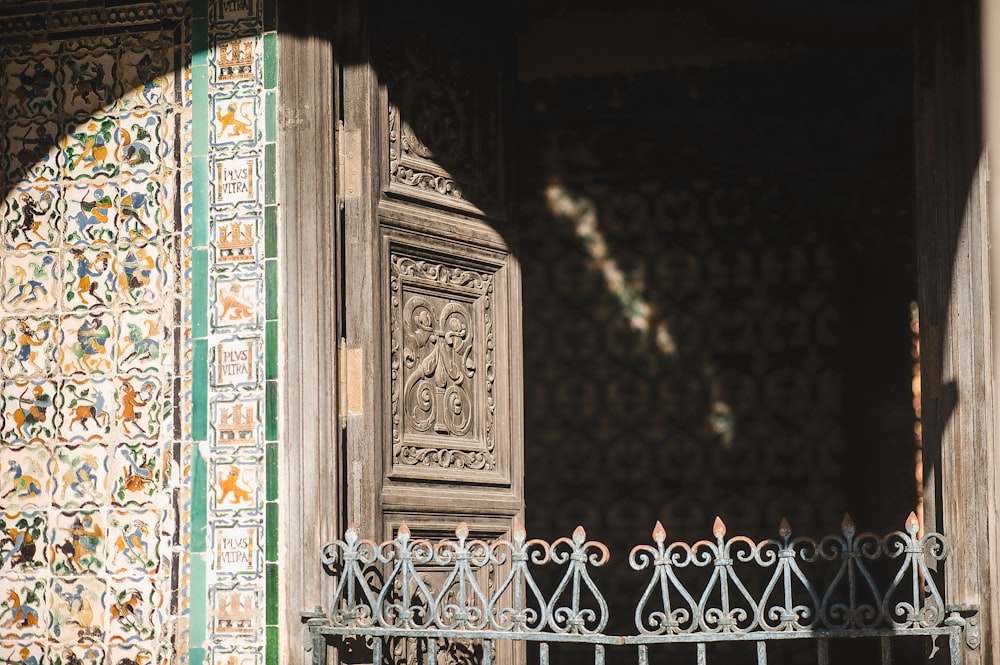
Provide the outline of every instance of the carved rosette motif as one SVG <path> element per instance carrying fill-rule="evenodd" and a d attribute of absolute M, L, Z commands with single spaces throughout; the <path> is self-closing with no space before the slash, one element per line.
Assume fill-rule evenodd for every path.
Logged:
<path fill-rule="evenodd" d="M 494 392 L 494 335 L 492 311 L 493 275 L 487 272 L 392 254 L 390 260 L 390 283 L 392 456 L 394 465 L 493 471 L 497 467 L 493 429 L 495 415 Z"/>

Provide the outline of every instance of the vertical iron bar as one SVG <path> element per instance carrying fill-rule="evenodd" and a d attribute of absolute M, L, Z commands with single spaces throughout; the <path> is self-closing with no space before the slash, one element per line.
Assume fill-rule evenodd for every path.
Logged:
<path fill-rule="evenodd" d="M 605 665 L 605 650 L 604 645 L 598 644 L 594 646 L 594 661 L 595 665 Z"/>
<path fill-rule="evenodd" d="M 539 665 L 549 665 L 549 645 L 545 642 L 541 642 L 539 645 Z"/>
<path fill-rule="evenodd" d="M 438 647 L 437 638 L 434 637 L 430 637 L 425 640 L 427 648 L 427 657 L 426 661 L 427 665 L 437 665 L 437 653 Z"/>
<path fill-rule="evenodd" d="M 326 665 L 327 661 L 327 643 L 325 637 L 321 634 L 317 632 L 313 632 L 312 637 L 312 665 Z"/>
<path fill-rule="evenodd" d="M 767 665 L 767 657 L 766 642 L 762 641 L 757 641 L 756 644 L 757 657 L 757 661 L 758 665 Z"/>
<path fill-rule="evenodd" d="M 817 665 L 829 665 L 829 642 L 827 638 L 819 638 L 817 641 Z"/>
<path fill-rule="evenodd" d="M 373 663 L 376 665 L 381 665 L 382 659 L 382 638 L 378 636 L 373 636 L 372 650 L 373 656 Z"/>
<path fill-rule="evenodd" d="M 482 665 L 492 665 L 492 640 L 488 639 L 483 639 L 483 656 Z"/>
<path fill-rule="evenodd" d="M 949 634 L 949 653 L 950 665 L 962 665 L 964 661 L 963 652 L 963 646 L 961 640 L 961 628 L 955 626 Z"/>
<path fill-rule="evenodd" d="M 638 665 L 649 665 L 648 654 L 648 650 L 646 645 L 639 644 L 638 647 Z"/>
<path fill-rule="evenodd" d="M 700 642 L 697 645 L 697 665 L 707 665 L 706 643 Z"/>
<path fill-rule="evenodd" d="M 891 655 L 891 645 L 890 638 L 886 636 L 880 637 L 881 659 L 881 665 L 891 665 L 892 660 Z"/>

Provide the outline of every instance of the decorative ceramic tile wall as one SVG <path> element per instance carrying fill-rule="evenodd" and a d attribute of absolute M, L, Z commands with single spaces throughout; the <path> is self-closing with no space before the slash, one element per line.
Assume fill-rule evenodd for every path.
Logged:
<path fill-rule="evenodd" d="M 22 663 L 176 663 L 187 595 L 184 547 L 187 538 L 185 448 L 188 427 L 180 380 L 190 372 L 187 293 L 190 289 L 185 204 L 183 61 L 189 26 L 183 3 L 165 3 L 141 8 L 67 9 L 25 16 L 4 5 L 0 18 L 5 47 L 0 50 L 0 185 L 0 433 L 0 654 Z"/>
<path fill-rule="evenodd" d="M 0 65 L 0 222 L 0 425 L 0 655 L 56 664 L 277 663 L 276 355 L 274 141 L 276 87 L 273 20 L 258 0 L 198 0 L 104 7 L 104 3 L 0 3 Z"/>
<path fill-rule="evenodd" d="M 274 123 L 265 120 L 275 114 L 274 30 L 259 0 L 212 0 L 202 7 L 194 5 L 195 54 L 192 66 L 194 85 L 193 115 L 195 122 L 194 169 L 208 177 L 195 180 L 195 209 L 206 211 L 207 228 L 195 230 L 194 254 L 206 280 L 196 279 L 204 307 L 195 308 L 196 345 L 204 345 L 207 390 L 194 407 L 205 412 L 205 429 L 194 436 L 200 443 L 195 461 L 208 486 L 203 503 L 194 506 L 194 529 L 206 533 L 197 566 L 204 566 L 207 596 L 199 613 L 192 612 L 192 663 L 202 658 L 213 665 L 277 663 L 277 618 L 267 608 L 276 606 L 276 500 L 273 473 L 268 485 L 268 459 L 274 459 L 276 312 L 272 295 L 275 276 L 273 242 L 265 242 L 266 220 L 277 219 L 274 203 Z"/>

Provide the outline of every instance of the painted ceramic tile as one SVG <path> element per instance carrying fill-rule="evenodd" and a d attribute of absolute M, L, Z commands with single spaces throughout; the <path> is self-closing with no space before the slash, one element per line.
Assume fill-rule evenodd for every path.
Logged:
<path fill-rule="evenodd" d="M 224 573 L 234 576 L 256 577 L 260 573 L 262 556 L 261 543 L 262 528 L 258 525 L 253 525 L 216 523 L 212 531 L 214 552 L 214 570 L 218 573 Z"/>
<path fill-rule="evenodd" d="M 83 573 L 96 573 L 104 571 L 105 559 L 106 530 L 102 512 L 94 510 L 75 512 L 63 512 L 56 514 L 54 523 L 51 530 L 51 560 L 53 572 L 57 575 L 79 575 Z"/>
<path fill-rule="evenodd" d="M 101 442 L 110 433 L 112 426 L 112 406 L 114 402 L 114 388 L 110 380 L 94 377 L 67 379 L 62 385 L 60 410 L 62 414 L 59 431 L 60 438 L 70 443 Z"/>
<path fill-rule="evenodd" d="M 10 190 L 0 207 L 0 219 L 3 223 L 5 248 L 19 250 L 35 248 L 42 248 L 55 244 L 59 239 L 59 222 L 65 206 L 62 200 L 60 187 L 56 184 L 39 181 L 33 184 L 23 184 Z"/>
<path fill-rule="evenodd" d="M 247 647 L 240 648 L 229 646 L 213 648 L 211 665 L 260 665 L 263 661 L 263 656 L 259 648 Z"/>
<path fill-rule="evenodd" d="M 4 109 L 9 117 L 26 117 L 37 116 L 52 117 L 59 107 L 61 93 L 57 80 L 57 68 L 55 59 L 51 57 L 36 57 L 12 59 L 7 62 L 4 73 Z"/>
<path fill-rule="evenodd" d="M 105 588 L 104 581 L 90 576 L 83 576 L 74 578 L 57 578 L 53 580 L 51 592 L 52 622 L 50 633 L 52 639 L 59 642 L 80 645 L 96 642 L 104 637 L 104 621 L 103 600 Z"/>
<path fill-rule="evenodd" d="M 91 183 L 85 182 L 72 185 L 65 193 L 66 203 L 66 217 L 64 241 L 70 244 L 80 244 L 90 246 L 116 242 L 117 214 L 119 191 L 115 184 L 104 182 Z"/>
<path fill-rule="evenodd" d="M 214 0 L 210 5 L 210 18 L 216 23 L 246 20 L 249 19 L 258 19 L 260 11 L 260 0 Z"/>
<path fill-rule="evenodd" d="M 153 372 L 163 365 L 161 351 L 167 340 L 167 328 L 160 319 L 161 314 L 154 310 L 125 311 L 119 317 L 117 349 L 118 369 L 119 373 Z"/>
<path fill-rule="evenodd" d="M 115 573 L 141 574 L 155 572 L 159 563 L 159 516 L 155 511 L 141 510 L 117 510 L 108 515 L 108 569 Z"/>
<path fill-rule="evenodd" d="M 162 56 L 172 50 L 170 45 L 153 45 L 145 44 L 124 49 L 120 57 L 120 78 L 123 88 L 118 103 L 119 108 L 123 110 L 161 106 L 165 99 L 165 93 L 170 83 L 169 77 L 163 75 Z"/>
<path fill-rule="evenodd" d="M 61 170 L 58 140 L 60 129 L 56 122 L 47 121 L 19 121 L 6 127 L 6 137 L 9 143 L 6 153 L 8 178 L 10 182 L 18 182 L 24 179 L 31 180 L 53 180 L 59 177 Z"/>
<path fill-rule="evenodd" d="M 107 665 L 104 649 L 101 645 L 91 644 L 63 644 L 49 648 L 49 662 L 53 665 Z"/>
<path fill-rule="evenodd" d="M 162 118 L 158 112 L 145 109 L 137 109 L 122 114 L 118 124 L 118 159 L 122 174 L 150 174 L 158 170 L 164 149 L 163 131 L 161 126 Z"/>
<path fill-rule="evenodd" d="M 216 636 L 236 638 L 252 638 L 258 635 L 264 610 L 262 589 L 249 586 L 236 586 L 238 587 L 214 588 L 211 592 L 213 614 L 213 628 Z"/>
<path fill-rule="evenodd" d="M 50 319 L 38 317 L 13 317 L 3 319 L 0 323 L 0 342 L 2 342 L 0 362 L 4 376 L 11 377 L 17 376 L 42 377 L 50 374 L 54 368 L 57 335 L 53 329 L 53 323 Z"/>
<path fill-rule="evenodd" d="M 0 569 L 7 573 L 12 571 L 25 574 L 47 567 L 47 549 L 48 537 L 45 513 L 33 512 L 23 512 L 19 513 L 4 513 L 0 518 Z"/>
<path fill-rule="evenodd" d="M 217 207 L 224 206 L 236 206 L 257 205 L 259 198 L 259 159 L 254 156 L 238 156 L 240 157 L 214 159 L 211 177 L 212 181 L 213 205 Z"/>
<path fill-rule="evenodd" d="M 240 266 L 257 263 L 259 256 L 260 219 L 256 217 L 248 216 L 217 220 L 214 225 L 214 259 L 217 264 Z"/>
<path fill-rule="evenodd" d="M 120 171 L 116 157 L 121 149 L 115 118 L 103 115 L 95 115 L 69 129 L 62 141 L 62 164 L 65 176 L 72 179 L 106 177 L 115 177 Z"/>
<path fill-rule="evenodd" d="M 250 327 L 257 325 L 260 319 L 260 307 L 262 300 L 259 280 L 234 280 L 220 279 L 215 282 L 213 305 L 213 324 L 218 328 L 233 326 Z"/>
<path fill-rule="evenodd" d="M 213 495 L 213 509 L 217 512 L 238 512 L 257 508 L 259 489 L 259 463 L 255 460 L 217 459 L 213 461 L 214 490 Z"/>
<path fill-rule="evenodd" d="M 63 71 L 64 87 L 63 110 L 69 114 L 91 114 L 106 107 L 112 100 L 114 93 L 113 87 L 115 78 L 115 57 L 113 53 L 96 47 L 88 43 L 85 47 L 68 57 L 61 58 Z"/>
<path fill-rule="evenodd" d="M 39 638 L 44 636 L 50 622 L 50 614 L 47 608 L 48 592 L 45 581 L 30 578 L 24 579 L 17 577 L 0 577 L 0 635 L 4 640 Z"/>
<path fill-rule="evenodd" d="M 261 399 L 246 399 L 229 401 L 219 400 L 214 403 L 212 426 L 215 433 L 213 444 L 215 448 L 249 446 L 258 447 L 263 440 L 260 415 L 262 404 Z"/>
<path fill-rule="evenodd" d="M 234 337 L 219 341 L 213 348 L 210 371 L 213 385 L 219 387 L 254 388 L 260 384 L 260 338 L 252 337 L 248 338 Z"/>
<path fill-rule="evenodd" d="M 159 381 L 153 376 L 119 377 L 115 398 L 116 410 L 116 422 L 122 433 L 136 440 L 154 440 L 158 438 L 160 423 L 163 413 L 163 406 L 160 402 L 161 396 Z"/>
<path fill-rule="evenodd" d="M 162 603 L 162 594 L 156 589 L 149 578 L 114 578 L 106 594 L 107 626 L 109 637 L 112 644 L 118 641 L 148 649 L 155 648 L 147 641 L 156 637 L 162 622 L 160 607 Z"/>
<path fill-rule="evenodd" d="M 108 490 L 108 453 L 104 446 L 98 443 L 89 445 L 55 447 L 53 459 L 53 477 L 54 481 L 53 500 L 56 505 L 63 508 L 80 508 L 106 505 Z"/>
<path fill-rule="evenodd" d="M 258 124 L 258 96 L 251 91 L 234 90 L 227 93 L 214 95 L 211 100 L 210 109 L 212 113 L 211 132 L 211 143 L 216 146 L 251 146 L 256 144 L 261 137 L 261 131 Z"/>
<path fill-rule="evenodd" d="M 159 665 L 155 657 L 156 649 L 155 644 L 147 640 L 139 643 L 126 644 L 114 643 L 109 646 L 107 665 Z"/>
<path fill-rule="evenodd" d="M 117 506 L 148 506 L 153 504 L 163 488 L 164 480 L 164 463 L 165 455 L 156 447 L 146 447 L 134 444 L 118 444 L 110 461 L 110 470 L 112 482 L 112 503 Z"/>
<path fill-rule="evenodd" d="M 94 248 L 79 246 L 71 246 L 64 254 L 64 286 L 65 303 L 68 309 L 85 310 L 96 307 L 108 307 L 114 298 L 114 284 L 115 278 L 114 265 L 115 255 L 110 249 Z"/>
<path fill-rule="evenodd" d="M 242 37 L 238 36 L 218 38 L 209 54 L 211 77 L 213 83 L 220 84 L 249 82 L 254 83 L 259 81 L 261 77 L 261 58 L 259 40 L 253 36 Z"/>
<path fill-rule="evenodd" d="M 138 178 L 126 180 L 122 183 L 118 205 L 119 238 L 123 241 L 132 241 L 138 239 L 151 240 L 160 234 L 160 222 L 163 212 L 162 207 L 161 184 L 153 178 Z"/>
<path fill-rule="evenodd" d="M 60 345 L 60 366 L 65 373 L 102 374 L 112 372 L 114 367 L 114 340 L 116 325 L 114 314 L 107 312 L 95 312 L 89 314 L 68 316 L 63 318 L 60 325 L 62 337 Z"/>
<path fill-rule="evenodd" d="M 3 301 L 9 311 L 40 311 L 52 308 L 59 292 L 57 288 L 58 255 L 53 252 L 38 252 L 32 251 L 7 255 L 3 262 Z"/>
<path fill-rule="evenodd" d="M 165 246 L 157 243 L 147 243 L 140 240 L 125 248 L 119 250 L 117 267 L 117 285 L 119 302 L 132 306 L 147 303 L 153 303 L 161 300 L 168 282 L 167 268 L 169 255 Z"/>
<path fill-rule="evenodd" d="M 11 445 L 19 442 L 37 439 L 53 439 L 55 431 L 53 420 L 53 401 L 59 387 L 52 381 L 26 381 L 16 380 L 3 383 L 4 410 L 3 417 L 2 440 Z"/>
<path fill-rule="evenodd" d="M 5 640 L 0 643 L 0 653 L 7 654 L 7 663 L 13 663 L 31 665 L 36 665 L 46 662 L 47 645 L 43 642 L 38 641 L 28 642 L 9 642 Z"/>
<path fill-rule="evenodd" d="M 6 445 L 0 451 L 0 503 L 6 510 L 23 510 L 33 507 L 49 507 L 52 485 L 49 469 L 50 455 L 46 446 L 35 444 L 12 448 Z"/>

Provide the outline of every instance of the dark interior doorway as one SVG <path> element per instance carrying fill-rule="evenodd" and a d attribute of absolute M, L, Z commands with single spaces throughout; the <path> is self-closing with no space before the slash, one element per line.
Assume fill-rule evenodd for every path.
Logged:
<path fill-rule="evenodd" d="M 631 545 L 649 541 L 654 522 L 661 519 L 672 540 L 708 537 L 716 514 L 735 532 L 761 537 L 774 534 L 783 515 L 797 534 L 834 533 L 848 510 L 862 530 L 894 531 L 916 505 L 911 305 L 916 299 L 914 244 L 912 17 L 906 1 L 800 3 L 784 0 L 686 2 L 525 3 L 520 9 L 515 168 L 524 292 L 526 510 L 529 535 L 546 538 L 568 535 L 577 523 L 611 547 L 613 559 L 601 587 L 613 589 L 611 631 L 629 633 L 639 580 L 626 564 Z"/>

